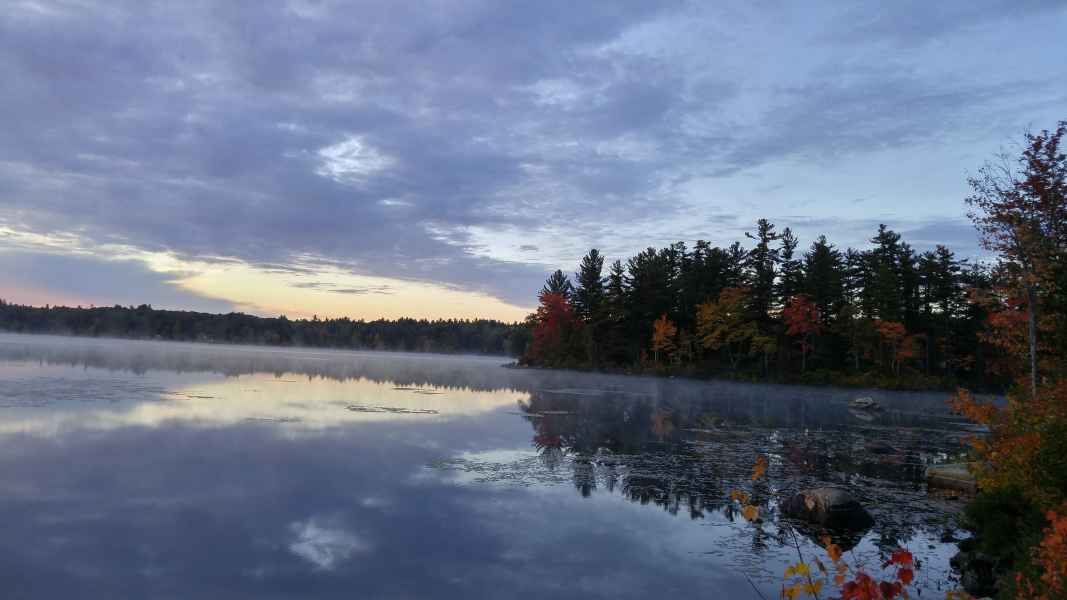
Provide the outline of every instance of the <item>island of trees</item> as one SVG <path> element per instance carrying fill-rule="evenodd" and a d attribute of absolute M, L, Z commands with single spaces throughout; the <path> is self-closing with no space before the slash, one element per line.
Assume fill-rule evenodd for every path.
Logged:
<path fill-rule="evenodd" d="M 492 320 L 430 320 L 409 318 L 367 321 L 345 318 L 309 319 L 267 318 L 241 313 L 215 314 L 187 311 L 159 310 L 150 306 L 72 307 L 53 306 L 37 307 L 8 303 L 0 298 L 0 330 L 9 332 L 178 341 L 377 350 L 517 355 L 525 348 L 530 333 L 524 326 Z"/>
<path fill-rule="evenodd" d="M 551 275 L 540 293 L 538 311 L 529 318 L 534 340 L 523 360 L 529 364 L 560 367 L 619 368 L 701 375 L 722 375 L 819 383 L 835 382 L 887 386 L 932 386 L 963 382 L 982 387 L 1006 383 L 1000 363 L 1011 358 L 983 335 L 995 298 L 998 269 L 960 259 L 944 245 L 919 254 L 897 233 L 881 225 L 868 249 L 840 249 L 822 235 L 803 251 L 795 234 L 761 218 L 748 236 L 752 243 L 746 248 L 739 242 L 720 248 L 700 239 L 691 248 L 681 241 L 664 248 L 650 248 L 624 261 L 614 261 L 604 274 L 605 258 L 594 248 L 583 259 L 573 280 L 560 270 Z"/>

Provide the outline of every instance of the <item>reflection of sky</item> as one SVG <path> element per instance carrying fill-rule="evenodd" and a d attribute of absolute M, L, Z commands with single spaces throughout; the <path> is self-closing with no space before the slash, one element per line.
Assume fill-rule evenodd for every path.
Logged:
<path fill-rule="evenodd" d="M 718 597 L 754 597 L 743 573 L 752 576 L 767 597 L 777 596 L 779 574 L 795 552 L 771 522 L 760 527 L 732 521 L 720 511 L 695 520 L 601 490 L 586 498 L 576 493 L 569 462 L 548 473 L 531 446 L 532 424 L 515 412 L 530 392 L 459 386 L 468 371 L 499 369 L 494 362 L 394 357 L 397 378 L 412 378 L 413 364 L 435 372 L 420 386 L 367 377 L 343 379 L 271 372 L 228 376 L 207 371 L 173 372 L 159 365 L 137 372 L 79 364 L 39 363 L 24 355 L 0 364 L 0 523 L 6 534 L 0 537 L 0 584 L 14 596 L 100 598 L 133 597 L 213 598 L 492 597 L 649 597 L 678 594 Z M 438 464 L 452 459 L 496 465 L 527 464 L 544 477 L 503 477 L 490 482 Z M 927 562 L 932 585 L 946 567 L 944 551 L 927 551 L 923 534 L 912 541 Z M 598 379 L 560 381 L 545 373 L 547 389 L 587 393 Z M 349 404 L 438 411 L 434 414 L 363 413 L 346 410 Z M 875 533 L 856 549 L 860 556 L 873 557 Z M 333 362 L 357 360 L 341 354 Z M 165 354 L 168 345 L 151 345 Z"/>
<path fill-rule="evenodd" d="M 331 427 L 349 422 L 418 417 L 428 419 L 477 414 L 505 406 L 513 407 L 527 394 L 511 391 L 481 392 L 462 389 L 441 389 L 430 386 L 398 386 L 394 383 L 355 379 L 342 381 L 294 375 L 255 374 L 233 377 L 199 374 L 178 377 L 157 371 L 132 378 L 105 372 L 25 363 L 0 364 L 0 376 L 6 383 L 0 394 L 0 405 L 9 409 L 0 423 L 0 431 L 55 431 L 75 423 L 81 427 L 159 426 L 173 420 L 194 421 L 204 426 L 225 426 L 247 421 L 278 422 L 292 429 Z"/>

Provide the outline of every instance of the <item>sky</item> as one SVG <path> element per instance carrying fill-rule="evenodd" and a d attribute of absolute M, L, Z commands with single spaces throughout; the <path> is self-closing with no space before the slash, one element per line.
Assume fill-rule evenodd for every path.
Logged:
<path fill-rule="evenodd" d="M 883 222 L 920 250 L 944 243 L 964 257 L 980 252 L 964 206 L 967 176 L 1002 149 L 1012 150 L 1025 130 L 1050 128 L 1067 116 L 1067 9 L 1062 1 L 704 2 L 314 1 L 7 0 L 0 9 L 0 242 L 0 298 L 20 303 L 82 305 L 128 304 L 261 315 L 520 319 L 531 310 L 544 277 L 557 267 L 571 272 L 589 247 L 621 260 L 646 247 L 702 239 L 728 246 L 763 216 L 796 232 L 805 246 L 822 233 L 839 246 L 863 247 Z"/>

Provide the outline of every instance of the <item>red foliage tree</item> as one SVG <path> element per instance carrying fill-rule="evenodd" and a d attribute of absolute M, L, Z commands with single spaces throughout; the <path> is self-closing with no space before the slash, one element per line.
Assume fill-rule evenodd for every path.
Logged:
<path fill-rule="evenodd" d="M 582 321 L 577 315 L 572 304 L 563 294 L 550 292 L 540 294 L 539 306 L 534 316 L 533 339 L 527 360 L 533 363 L 551 366 L 568 364 L 581 359 L 581 342 L 580 333 L 582 326 Z"/>
<path fill-rule="evenodd" d="M 808 352 L 814 349 L 812 341 L 814 336 L 818 334 L 822 328 L 818 309 L 805 294 L 791 297 L 782 312 L 783 320 L 787 328 L 786 334 L 791 337 L 799 337 L 799 344 L 802 354 L 802 372 L 806 370 L 806 357 Z"/>

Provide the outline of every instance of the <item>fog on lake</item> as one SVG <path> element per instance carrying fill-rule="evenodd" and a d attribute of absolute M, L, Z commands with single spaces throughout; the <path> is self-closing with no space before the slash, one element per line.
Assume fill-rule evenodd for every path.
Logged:
<path fill-rule="evenodd" d="M 668 594 L 737 598 L 778 597 L 782 571 L 798 554 L 819 555 L 818 531 L 778 516 L 776 500 L 805 487 L 830 484 L 846 487 L 868 508 L 876 522 L 867 530 L 833 534 L 861 561 L 876 569 L 884 552 L 903 544 L 919 559 L 918 587 L 932 592 L 949 588 L 959 499 L 926 492 L 923 468 L 958 456 L 971 432 L 945 405 L 946 393 L 903 393 L 693 381 L 506 368 L 504 358 L 285 349 L 1 334 L 0 362 L 0 571 L 5 597 L 50 598 L 525 598 L 529 597 L 642 598 Z M 758 524 L 742 520 L 728 497 L 732 489 L 747 489 L 765 513 Z M 758 454 L 769 457 L 768 479 L 755 485 L 748 476 Z M 870 395 L 883 410 L 850 410 L 849 400 Z"/>

